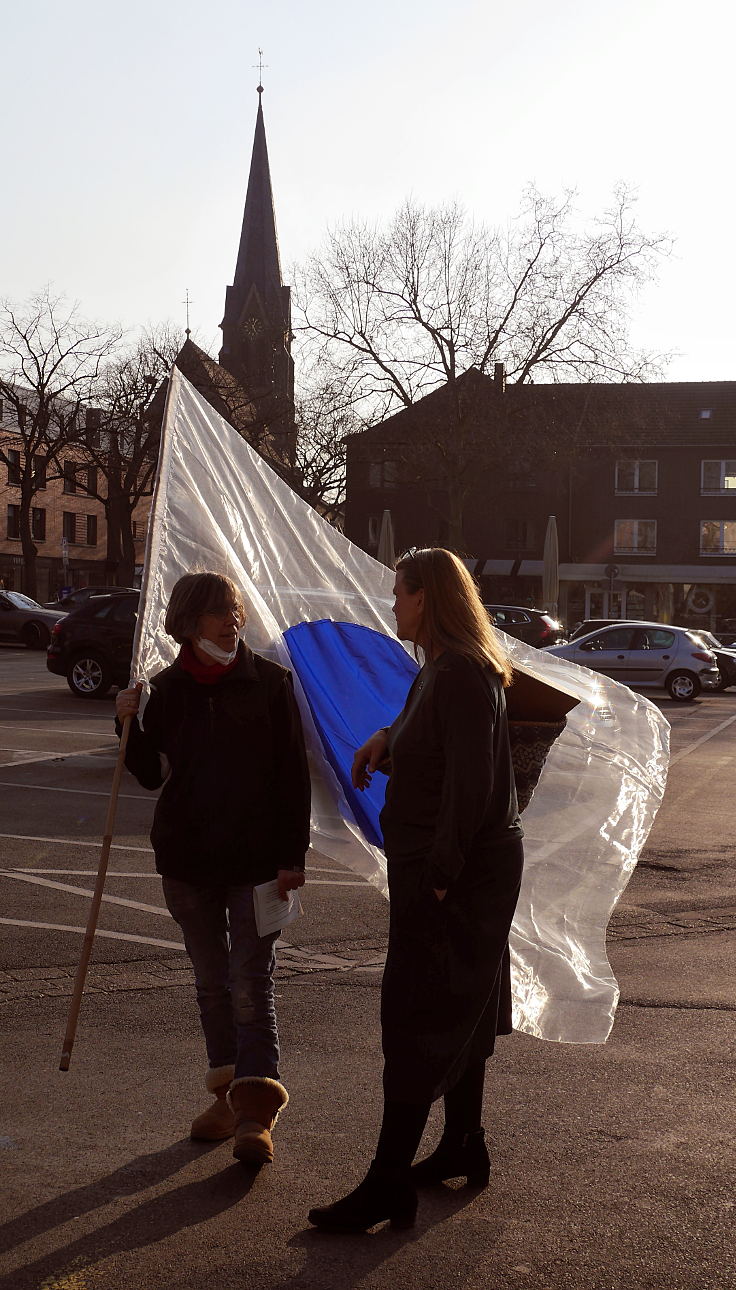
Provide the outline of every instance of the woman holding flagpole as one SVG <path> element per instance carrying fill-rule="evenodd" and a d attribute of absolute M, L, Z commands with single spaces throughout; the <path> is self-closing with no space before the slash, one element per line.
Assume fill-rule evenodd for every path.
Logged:
<path fill-rule="evenodd" d="M 234 1156 L 245 1163 L 262 1164 L 273 1160 L 272 1127 L 289 1098 L 279 1076 L 279 1045 L 274 1004 L 275 933 L 259 936 L 255 920 L 253 886 L 276 879 L 281 899 L 304 883 L 305 854 L 309 845 L 310 783 L 301 724 L 289 671 L 253 653 L 238 636 L 246 620 L 242 595 L 229 578 L 211 571 L 183 576 L 174 586 L 165 617 L 165 630 L 181 647 L 174 663 L 153 677 L 141 727 L 137 719 L 142 685 L 120 691 L 116 699 L 118 734 L 126 717 L 132 718 L 124 763 L 145 789 L 163 788 L 156 806 L 151 839 L 167 905 L 181 929 L 192 965 L 208 1060 L 206 1087 L 215 1100 L 191 1125 L 191 1137 L 207 1141 L 235 1137 Z"/>
<path fill-rule="evenodd" d="M 394 589 L 397 636 L 421 650 L 425 661 L 410 689 L 403 709 L 390 728 L 376 732 L 356 753 L 352 771 L 355 788 L 366 788 L 375 769 L 387 771 L 389 779 L 381 822 L 386 851 L 390 897 L 389 944 L 382 986 L 383 1118 L 374 1161 L 361 1185 L 335 1204 L 310 1210 L 309 1221 L 325 1232 L 361 1232 L 387 1219 L 397 1228 L 414 1224 L 418 1188 L 462 1175 L 470 1185 L 486 1186 L 491 1168 L 481 1120 L 486 1059 L 493 1053 L 496 1035 L 511 1031 L 511 999 L 508 937 L 520 887 L 523 862 L 522 834 L 509 741 L 504 689 L 511 681 L 511 663 L 488 619 L 474 583 L 460 559 L 444 549 L 412 550 L 397 563 Z M 411 1168 L 434 1100 L 444 1096 L 445 1126 L 439 1145 L 428 1158 Z"/>

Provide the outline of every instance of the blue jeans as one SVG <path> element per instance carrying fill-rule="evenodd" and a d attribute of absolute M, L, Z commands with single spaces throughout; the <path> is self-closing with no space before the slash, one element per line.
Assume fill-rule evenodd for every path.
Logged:
<path fill-rule="evenodd" d="M 259 938 L 255 922 L 252 886 L 202 887 L 163 876 L 163 892 L 169 912 L 182 929 L 187 952 L 193 965 L 197 998 L 210 1068 L 234 1064 L 236 1079 L 247 1076 L 279 1078 L 279 1046 L 274 1001 L 275 944 L 278 933 Z"/>

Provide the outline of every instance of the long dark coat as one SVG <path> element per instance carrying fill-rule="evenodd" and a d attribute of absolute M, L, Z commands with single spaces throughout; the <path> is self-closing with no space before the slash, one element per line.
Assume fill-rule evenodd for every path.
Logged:
<path fill-rule="evenodd" d="M 385 840 L 391 901 L 388 956 L 383 980 L 381 1013 L 386 1097 L 412 1103 L 433 1100 L 455 1085 L 469 1063 L 492 1054 L 496 1035 L 512 1030 L 508 937 L 521 883 L 523 853 L 502 683 L 498 674 L 458 654 L 447 653 L 422 668 L 410 691 L 405 707 L 389 731 L 391 771 L 381 822 Z M 432 889 L 448 889 L 444 901 L 439 902 Z"/>

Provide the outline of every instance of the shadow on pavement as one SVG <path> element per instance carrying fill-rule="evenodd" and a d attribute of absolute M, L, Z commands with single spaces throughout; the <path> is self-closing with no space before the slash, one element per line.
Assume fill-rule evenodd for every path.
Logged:
<path fill-rule="evenodd" d="M 240 1201 L 251 1190 L 258 1172 L 235 1163 L 221 1173 L 188 1183 L 143 1202 L 136 1208 L 30 1263 L 18 1266 L 15 1271 L 0 1279 L 1 1290 L 17 1290 L 22 1284 L 41 1285 L 47 1277 L 60 1276 L 62 1270 L 97 1262 L 107 1256 L 157 1243 L 195 1221 L 199 1223 L 216 1216 Z M 0 1226 L 0 1250 L 9 1250 L 125 1196 L 131 1195 L 161 1182 L 222 1144 L 194 1144 L 187 1138 L 159 1152 L 139 1157 L 107 1176 L 69 1192 Z"/>
<path fill-rule="evenodd" d="M 452 1219 L 479 1196 L 478 1190 L 444 1186 L 421 1192 L 416 1227 L 405 1231 L 395 1231 L 387 1224 L 368 1234 L 337 1235 L 320 1232 L 311 1226 L 288 1240 L 288 1247 L 301 1249 L 305 1257 L 299 1272 L 274 1284 L 273 1290 L 297 1290 L 306 1286 L 320 1286 L 322 1290 L 346 1290 L 361 1283 L 405 1246 L 420 1242 L 431 1230 Z M 467 1256 L 468 1268 L 463 1268 L 458 1261 L 461 1254 L 456 1241 L 452 1248 L 452 1279 L 461 1284 L 474 1262 L 475 1255 L 469 1250 Z M 492 1249 L 496 1234 L 492 1225 L 488 1225 L 487 1248 Z M 441 1286 L 443 1274 L 438 1271 L 437 1284 Z M 504 1224 L 498 1223 L 498 1233 L 502 1230 Z"/>

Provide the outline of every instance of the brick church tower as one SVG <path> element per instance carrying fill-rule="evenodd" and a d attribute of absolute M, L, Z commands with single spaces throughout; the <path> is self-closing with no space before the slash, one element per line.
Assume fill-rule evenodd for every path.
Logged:
<path fill-rule="evenodd" d="M 219 362 L 247 392 L 255 411 L 256 421 L 269 440 L 288 458 L 292 457 L 294 438 L 294 366 L 291 354 L 291 315 L 290 288 L 282 283 L 278 243 L 261 96 L 264 88 L 258 85 L 259 100 L 247 193 L 233 284 L 227 287 L 224 316 L 221 324 L 223 339 Z"/>

